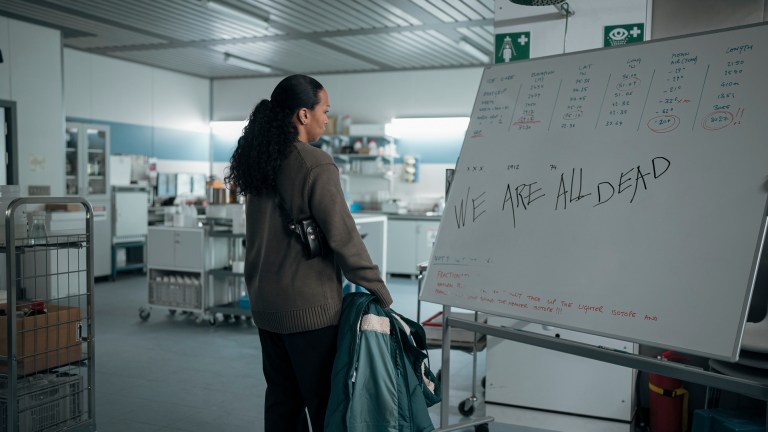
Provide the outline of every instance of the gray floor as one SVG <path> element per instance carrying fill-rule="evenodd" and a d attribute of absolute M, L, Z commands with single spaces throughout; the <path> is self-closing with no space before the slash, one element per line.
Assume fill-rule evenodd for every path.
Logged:
<path fill-rule="evenodd" d="M 99 431 L 107 432 L 214 431 L 262 431 L 263 398 L 265 385 L 262 378 L 259 342 L 256 329 L 245 324 L 222 322 L 214 326 L 178 314 L 172 318 L 164 308 L 152 308 L 149 320 L 145 322 L 138 317 L 139 306 L 147 306 L 146 276 L 123 274 L 114 282 L 98 282 L 95 287 L 95 328 L 96 342 L 95 367 L 96 423 Z M 456 408 L 461 401 L 471 395 L 472 356 L 461 351 L 451 352 L 450 426 L 463 420 Z M 404 278 L 389 278 L 388 284 L 395 300 L 393 309 L 413 319 L 416 314 L 416 280 Z M 508 432 L 528 432 L 532 429 L 492 423 L 489 430 Z M 422 321 L 441 308 L 437 305 L 422 303 Z M 440 368 L 440 350 L 430 350 L 433 371 Z M 484 351 L 478 355 L 478 377 L 484 375 Z M 435 425 L 439 426 L 439 405 L 431 409 Z M 475 414 L 482 414 L 483 408 L 480 403 Z"/>

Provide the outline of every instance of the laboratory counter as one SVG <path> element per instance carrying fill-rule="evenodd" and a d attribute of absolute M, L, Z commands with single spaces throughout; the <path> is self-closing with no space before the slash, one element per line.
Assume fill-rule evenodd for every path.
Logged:
<path fill-rule="evenodd" d="M 352 215 L 356 218 L 360 215 L 382 215 L 387 217 L 389 221 L 396 220 L 404 220 L 427 221 L 440 221 L 442 217 L 441 215 L 435 212 L 418 212 L 396 213 L 384 213 L 376 211 L 361 211 L 359 212 L 353 212 Z"/>

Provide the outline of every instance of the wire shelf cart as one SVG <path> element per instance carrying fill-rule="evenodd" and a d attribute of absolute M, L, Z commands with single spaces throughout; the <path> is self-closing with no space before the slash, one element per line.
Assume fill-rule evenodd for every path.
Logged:
<path fill-rule="evenodd" d="M 0 272 L 6 281 L 0 292 L 6 296 L 0 307 L 0 430 L 16 432 L 60 431 L 95 431 L 93 284 L 93 256 L 92 241 L 93 211 L 89 202 L 79 197 L 63 198 L 49 197 L 19 198 L 3 203 L 0 195 L 0 204 L 6 204 L 4 230 L 0 231 L 0 250 L 5 256 Z M 55 213 L 68 210 L 68 217 L 77 212 L 81 219 L 66 218 L 67 224 L 58 223 Z"/>
<path fill-rule="evenodd" d="M 208 309 L 216 305 L 229 304 L 236 300 L 229 291 L 217 289 L 209 278 L 209 270 L 226 268 L 230 258 L 230 238 L 218 234 L 212 225 L 207 227 L 189 227 L 151 226 L 148 230 L 148 305 L 140 307 L 139 316 L 144 322 L 150 319 L 152 307 L 166 309 L 172 317 L 179 311 L 188 317 L 194 317 L 198 323 L 206 320 L 213 326 L 216 322 L 216 314 Z"/>

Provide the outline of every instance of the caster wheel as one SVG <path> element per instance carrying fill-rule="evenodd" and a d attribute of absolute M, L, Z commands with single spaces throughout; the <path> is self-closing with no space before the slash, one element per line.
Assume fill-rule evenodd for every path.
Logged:
<path fill-rule="evenodd" d="M 169 309 L 168 311 L 169 315 L 173 317 L 174 316 L 176 315 L 177 311 L 178 310 L 173 309 Z"/>
<path fill-rule="evenodd" d="M 459 411 L 462 416 L 467 417 L 471 416 L 474 412 L 474 405 L 472 400 L 470 399 L 465 399 L 465 400 L 461 402 L 458 406 Z"/>
<path fill-rule="evenodd" d="M 142 307 L 139 311 L 139 316 L 142 321 L 147 321 L 150 317 L 150 310 L 147 308 Z"/>
<path fill-rule="evenodd" d="M 208 324 L 211 326 L 215 326 L 217 323 L 216 317 L 214 316 L 212 316 L 208 318 Z"/>
<path fill-rule="evenodd" d="M 489 425 L 486 423 L 478 425 L 475 426 L 475 432 L 489 432 Z"/>

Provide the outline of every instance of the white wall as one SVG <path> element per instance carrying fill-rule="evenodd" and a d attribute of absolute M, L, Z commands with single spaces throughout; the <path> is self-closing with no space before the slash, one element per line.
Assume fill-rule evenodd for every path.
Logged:
<path fill-rule="evenodd" d="M 353 123 L 387 123 L 394 117 L 435 117 L 468 116 L 472 109 L 483 68 L 462 68 L 458 69 L 350 74 L 314 75 L 329 92 L 331 115 L 341 116 L 346 114 L 351 115 Z M 212 120 L 217 121 L 245 120 L 259 100 L 269 97 L 279 78 L 257 78 L 253 79 L 228 79 L 214 80 L 213 85 L 214 98 Z"/>
<path fill-rule="evenodd" d="M 63 195 L 64 161 L 64 112 L 62 90 L 62 54 L 61 39 L 59 31 L 19 21 L 0 17 L 0 37 L 3 51 L 4 63 L 0 64 L 0 98 L 15 101 L 17 105 L 17 123 L 19 183 L 23 194 L 27 194 L 29 185 L 49 185 L 53 195 Z"/>
<path fill-rule="evenodd" d="M 132 124 L 176 129 L 200 131 L 208 128 L 210 108 L 210 84 L 209 80 L 70 49 L 64 49 L 65 70 L 65 108 L 67 116 Z"/>
<path fill-rule="evenodd" d="M 587 2 L 568 2 L 575 13 L 568 18 L 564 51 L 564 37 L 566 33 L 566 21 L 563 15 L 557 16 L 557 10 L 552 6 L 520 6 L 507 1 L 497 1 L 495 8 L 495 34 L 531 31 L 530 54 L 532 58 L 603 47 L 603 27 L 607 25 L 616 25 L 634 23 L 645 23 L 645 38 L 649 39 L 651 14 L 651 0 L 591 0 Z M 548 17 L 555 19 L 536 21 Z"/>
<path fill-rule="evenodd" d="M 703 1 L 699 0 L 677 0 L 673 1 L 655 0 L 653 10 L 653 24 L 654 38 L 670 37 L 761 22 L 768 18 L 768 0 L 740 0 L 736 1 L 714 0 Z"/>

